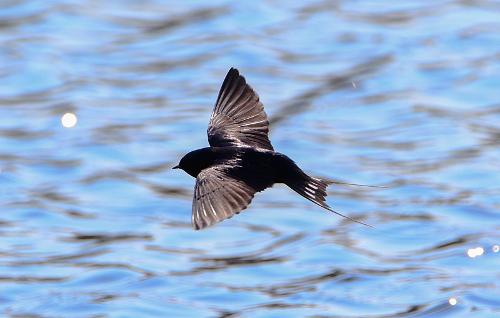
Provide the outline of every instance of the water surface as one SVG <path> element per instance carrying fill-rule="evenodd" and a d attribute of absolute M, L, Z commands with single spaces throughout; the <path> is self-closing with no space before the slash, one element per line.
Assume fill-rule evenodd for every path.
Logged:
<path fill-rule="evenodd" d="M 495 1 L 336 1 L 188 2 L 182 1 L 60 1 L 2 1 L 0 12 L 0 315 L 7 317 L 495 317 L 500 313 L 499 269 L 500 149 L 500 4 Z M 193 178 L 171 168 L 187 151 L 207 145 L 206 126 L 220 85 L 229 67 L 238 67 L 260 95 L 272 123 L 270 136 L 276 150 L 289 154 L 308 173 L 337 181 L 386 186 L 380 189 L 336 184 L 329 188 L 329 202 L 335 209 L 374 226 L 369 229 L 324 211 L 280 185 L 257 195 L 248 211 L 205 231 L 192 231 L 190 223 Z M 74 128 L 63 128 L 60 118 L 69 111 L 79 118 Z"/>

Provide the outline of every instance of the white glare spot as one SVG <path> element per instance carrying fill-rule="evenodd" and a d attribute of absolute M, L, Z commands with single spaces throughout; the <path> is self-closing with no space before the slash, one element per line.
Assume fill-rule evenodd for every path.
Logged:
<path fill-rule="evenodd" d="M 355 82 L 354 81 L 352 82 L 351 83 L 354 89 L 355 88 L 357 87 Z"/>
<path fill-rule="evenodd" d="M 498 253 L 500 251 L 500 247 L 499 245 L 495 245 L 492 247 L 492 251 L 495 253 Z"/>
<path fill-rule="evenodd" d="M 467 255 L 471 258 L 472 258 L 476 257 L 475 253 L 475 249 L 471 249 L 473 248 L 467 250 Z"/>
<path fill-rule="evenodd" d="M 78 120 L 76 115 L 72 113 L 65 113 L 61 118 L 61 122 L 64 127 L 67 128 L 71 128 L 75 126 L 76 125 Z"/>
<path fill-rule="evenodd" d="M 484 254 L 484 249 L 481 247 L 477 247 L 476 249 L 476 253 L 479 257 L 480 256 Z"/>
<path fill-rule="evenodd" d="M 471 248 L 467 250 L 467 254 L 470 258 L 474 258 L 478 256 L 480 256 L 484 254 L 484 249 L 481 247 L 477 247 L 475 248 Z"/>
<path fill-rule="evenodd" d="M 453 297 L 451 297 L 451 299 L 450 297 L 448 301 L 449 303 L 449 304 L 453 306 L 457 304 L 457 299 Z"/>

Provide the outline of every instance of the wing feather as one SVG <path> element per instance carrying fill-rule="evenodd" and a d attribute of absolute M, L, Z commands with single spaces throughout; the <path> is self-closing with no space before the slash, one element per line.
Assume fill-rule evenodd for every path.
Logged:
<path fill-rule="evenodd" d="M 246 82 L 245 78 L 239 74 L 238 70 L 231 68 L 228 73 L 221 87 L 207 130 L 209 143 L 212 147 L 239 146 L 250 146 L 270 150 L 274 150 L 268 137 L 269 127 L 267 116 L 257 94 Z"/>
<path fill-rule="evenodd" d="M 195 187 L 192 212 L 192 223 L 194 228 L 198 230 L 212 225 L 239 213 L 249 205 L 256 191 L 252 187 L 241 181 L 235 179 L 226 172 L 226 167 L 221 165 L 205 169 L 198 174 Z"/>

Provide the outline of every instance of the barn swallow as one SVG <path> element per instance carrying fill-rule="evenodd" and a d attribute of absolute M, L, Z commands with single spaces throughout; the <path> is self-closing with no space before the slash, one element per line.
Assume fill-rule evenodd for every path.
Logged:
<path fill-rule="evenodd" d="M 211 116 L 207 132 L 210 147 L 194 150 L 185 155 L 173 169 L 181 169 L 196 179 L 192 208 L 192 225 L 197 231 L 229 218 L 247 208 L 256 193 L 272 186 L 276 183 L 283 183 L 305 198 L 325 209 L 355 222 L 365 224 L 333 210 L 326 202 L 326 189 L 330 182 L 309 176 L 292 160 L 284 154 L 275 151 L 268 137 L 269 123 L 266 114 L 257 94 L 236 68 L 231 68 L 225 77 Z"/>

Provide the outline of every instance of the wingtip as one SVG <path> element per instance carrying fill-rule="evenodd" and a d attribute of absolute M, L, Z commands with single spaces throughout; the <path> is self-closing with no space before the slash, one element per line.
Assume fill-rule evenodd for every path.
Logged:
<path fill-rule="evenodd" d="M 238 69 L 234 67 L 231 67 L 229 71 L 228 70 L 228 75 L 230 74 L 236 76 L 240 76 L 240 73 Z"/>
<path fill-rule="evenodd" d="M 192 223 L 193 228 L 195 231 L 199 231 L 211 226 L 213 224 L 205 224 L 201 223 L 201 224 L 194 223 L 193 225 Z"/>

